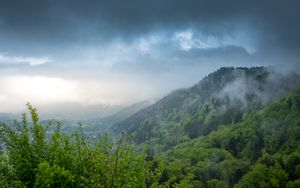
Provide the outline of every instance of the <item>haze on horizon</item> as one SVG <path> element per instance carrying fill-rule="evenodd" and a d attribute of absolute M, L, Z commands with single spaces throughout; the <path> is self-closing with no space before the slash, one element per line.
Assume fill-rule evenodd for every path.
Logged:
<path fill-rule="evenodd" d="M 299 15 L 300 2 L 296 0 L 286 1 L 256 0 L 245 2 L 234 0 L 223 1 L 211 0 L 189 0 L 185 1 L 173 0 L 154 0 L 150 1 L 142 0 L 116 1 L 93 0 L 89 1 L 75 0 L 56 1 L 48 0 L 30 0 L 26 1 L 8 0 L 0 0 L 0 112 L 16 112 L 23 108 L 27 101 L 37 105 L 49 105 L 57 103 L 78 103 L 84 105 L 124 105 L 160 97 L 175 89 L 190 86 L 194 84 L 207 74 L 223 66 L 271 66 L 283 71 L 299 70 L 300 35 Z"/>

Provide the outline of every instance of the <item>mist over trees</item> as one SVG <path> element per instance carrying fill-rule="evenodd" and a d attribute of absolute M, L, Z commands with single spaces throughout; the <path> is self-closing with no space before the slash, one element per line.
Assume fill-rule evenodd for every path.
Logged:
<path fill-rule="evenodd" d="M 291 188 L 300 186 L 300 98 L 299 77 L 296 73 L 282 74 L 264 67 L 242 68 L 225 67 L 211 73 L 191 88 L 174 91 L 154 104 L 140 110 L 134 114 L 106 127 L 110 134 L 101 134 L 100 138 L 90 137 L 89 132 L 103 130 L 94 125 L 92 129 L 83 125 L 75 130 L 64 130 L 64 124 L 58 121 L 40 121 L 37 110 L 31 105 L 27 105 L 29 113 L 23 115 L 22 119 L 13 122 L 9 121 L 0 123 L 0 186 L 5 187 L 185 187 L 203 187 L 207 188 L 220 187 L 233 187 L 237 188 L 250 187 L 286 187 Z"/>

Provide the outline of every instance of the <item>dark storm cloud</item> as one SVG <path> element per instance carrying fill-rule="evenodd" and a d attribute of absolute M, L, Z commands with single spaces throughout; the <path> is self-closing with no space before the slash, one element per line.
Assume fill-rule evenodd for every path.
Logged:
<path fill-rule="evenodd" d="M 276 0 L 145 0 L 20 0 L 0 0 L 0 82 L 3 86 L 0 91 L 0 100 L 5 100 L 1 108 L 17 108 L 19 104 L 27 101 L 30 94 L 23 90 L 27 88 L 40 88 L 40 83 L 45 82 L 55 87 L 58 79 L 63 86 L 77 87 L 76 91 L 71 90 L 68 95 L 58 96 L 59 100 L 66 101 L 76 99 L 82 103 L 94 104 L 104 101 L 108 103 L 127 103 L 161 96 L 174 89 L 190 86 L 197 82 L 204 76 L 222 66 L 261 66 L 278 65 L 281 70 L 293 68 L 300 64 L 299 58 L 300 40 L 300 24 L 298 24 L 300 15 L 300 1 L 296 0 L 283 1 Z M 36 101 L 44 95 L 36 96 Z M 33 93 L 41 89 L 32 89 Z"/>
<path fill-rule="evenodd" d="M 30 44 L 38 50 L 42 50 L 46 48 L 58 46 L 90 43 L 102 43 L 117 37 L 127 40 L 134 38 L 148 32 L 159 29 L 164 30 L 170 30 L 189 27 L 200 27 L 203 32 L 211 33 L 226 32 L 230 33 L 233 26 L 241 24 L 256 29 L 262 47 L 277 46 L 293 48 L 298 48 L 300 44 L 300 36 L 299 14 L 300 2 L 296 0 L 284 1 L 258 1 L 254 0 L 248 1 L 233 0 L 223 1 L 211 0 L 207 1 L 195 0 L 189 0 L 183 1 L 175 0 L 138 0 L 118 1 L 114 0 L 102 1 L 91 0 L 87 1 L 81 0 L 67 0 L 63 1 L 53 0 L 29 0 L 25 1 L 9 0 L 1 0 L 0 7 L 0 40 L 2 41 L 1 48 L 12 49 L 23 43 Z"/>

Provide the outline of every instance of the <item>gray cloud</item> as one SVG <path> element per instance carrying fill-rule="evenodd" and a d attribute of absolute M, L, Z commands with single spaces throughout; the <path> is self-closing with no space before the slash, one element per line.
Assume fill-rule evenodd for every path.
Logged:
<path fill-rule="evenodd" d="M 254 0 L 245 2 L 236 0 L 222 1 L 213 0 L 207 1 L 199 0 L 177 1 L 166 0 L 162 1 L 158 0 L 149 1 L 131 0 L 125 2 L 113 0 L 107 1 L 99 1 L 95 0 L 85 1 L 80 0 L 64 1 L 54 1 L 46 0 L 42 1 L 34 0 L 25 1 L 7 0 L 1 0 L 0 13 L 2 39 L 15 40 L 16 43 L 29 43 L 36 46 L 47 44 L 58 45 L 80 43 L 78 44 L 104 42 L 115 37 L 120 37 L 127 40 L 157 29 L 167 30 L 171 30 L 193 26 L 201 28 L 204 32 L 217 34 L 223 31 L 230 33 L 232 28 L 241 25 L 250 28 L 255 27 L 261 40 L 262 46 L 269 46 L 278 45 L 292 48 L 299 47 L 299 38 L 298 34 L 300 30 L 298 22 L 300 4 L 298 0 L 287 1 L 274 1 L 268 0 L 262 1 Z"/>
<path fill-rule="evenodd" d="M 130 0 L 126 1 L 108 0 L 66 0 L 62 1 L 54 0 L 29 0 L 25 1 L 11 0 L 0 0 L 0 54 L 10 54 L 5 58 L 5 64 L 0 58 L 0 73 L 5 76 L 14 75 L 35 75 L 47 77 L 57 77 L 68 80 L 75 80 L 85 83 L 92 81 L 108 84 L 114 82 L 110 88 L 118 93 L 126 93 L 127 88 L 120 85 L 130 85 L 133 92 L 125 96 L 133 101 L 135 93 L 139 95 L 150 93 L 142 99 L 160 96 L 176 88 L 189 86 L 195 83 L 208 73 L 222 66 L 278 66 L 282 69 L 299 68 L 300 34 L 300 27 L 298 23 L 300 4 L 298 0 L 283 1 L 263 0 L 265 1 L 253 0 L 246 1 L 234 0 L 221 1 L 217 0 L 188 0 L 184 1 L 176 0 Z M 29 66 L 39 62 L 46 62 L 44 57 L 52 61 L 36 66 Z M 100 88 L 96 93 L 101 98 Z M 114 94 L 117 102 L 117 94 Z M 120 87 L 124 90 L 115 89 Z"/>

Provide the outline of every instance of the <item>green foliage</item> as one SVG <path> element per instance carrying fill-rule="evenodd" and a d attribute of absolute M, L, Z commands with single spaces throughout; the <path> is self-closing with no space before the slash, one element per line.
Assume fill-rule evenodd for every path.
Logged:
<path fill-rule="evenodd" d="M 294 152 L 287 157 L 285 165 L 286 165 L 287 172 L 289 173 L 290 177 L 292 180 L 300 178 L 300 152 Z"/>
<path fill-rule="evenodd" d="M 207 76 L 191 88 L 177 90 L 171 93 L 156 103 L 136 113 L 125 120 L 115 124 L 112 128 L 112 132 L 118 135 L 123 131 L 132 136 L 133 140 L 135 144 L 148 144 L 155 145 L 157 152 L 165 151 L 176 145 L 184 142 L 190 139 L 194 139 L 200 136 L 205 136 L 222 126 L 226 126 L 243 121 L 243 118 L 253 111 L 257 111 L 270 102 L 278 99 L 284 92 L 290 91 L 300 82 L 295 82 L 300 77 L 296 75 L 278 76 L 267 68 L 261 67 L 243 68 L 223 67 Z M 280 126 L 286 122 L 278 122 L 276 128 L 281 127 L 274 135 L 268 135 L 264 137 L 258 133 L 254 139 L 258 148 L 263 146 L 259 146 L 260 139 L 264 138 L 267 150 L 271 149 L 275 150 L 267 152 L 274 152 L 284 139 L 285 127 Z M 238 138 L 232 138 L 228 141 L 231 142 L 232 151 L 236 156 L 243 143 L 238 143 Z M 252 154 L 248 154 L 251 160 L 257 160 L 260 154 L 260 148 Z M 298 108 L 300 105 L 299 99 L 295 99 L 290 102 L 290 108 Z M 281 140 L 276 140 L 277 136 L 280 136 Z M 237 146 L 233 146 L 234 142 L 237 142 Z M 275 81 L 272 76 L 277 76 Z M 285 116 L 284 112 L 281 116 Z"/>
<path fill-rule="evenodd" d="M 35 187 L 47 188 L 48 187 L 74 187 L 75 183 L 75 176 L 69 171 L 61 167 L 56 165 L 50 166 L 48 162 L 43 162 L 38 165 L 38 166 L 35 183 Z"/>
<path fill-rule="evenodd" d="M 299 178 L 300 172 L 300 159 L 299 150 L 300 138 L 299 134 L 300 118 L 300 110 L 294 107 L 300 95 L 300 87 L 278 101 L 265 107 L 260 110 L 253 111 L 245 116 L 241 122 L 237 123 L 232 123 L 226 126 L 220 126 L 217 130 L 212 132 L 205 136 L 201 136 L 194 139 L 178 145 L 168 150 L 165 154 L 166 163 L 163 168 L 163 179 L 162 183 L 169 186 L 180 185 L 193 185 L 192 182 L 200 182 L 200 185 L 214 187 L 218 186 L 239 187 L 285 187 L 290 180 L 290 187 Z M 192 178 L 186 179 L 187 175 Z"/>
<path fill-rule="evenodd" d="M 225 160 L 219 163 L 217 166 L 218 171 L 220 179 L 227 183 L 230 187 L 231 187 L 238 182 L 241 177 L 248 171 L 249 165 L 248 163 L 241 160 L 234 159 L 232 160 Z"/>
<path fill-rule="evenodd" d="M 221 181 L 219 180 L 214 179 L 209 181 L 208 181 L 207 185 L 208 183 L 208 188 L 228 188 L 228 187 L 224 181 Z"/>
<path fill-rule="evenodd" d="M 0 155 L 0 183 L 5 187 L 101 187 L 145 187 L 148 170 L 144 155 L 136 152 L 132 147 L 128 145 L 124 135 L 118 143 L 114 144 L 106 137 L 99 141 L 97 145 L 89 145 L 86 141 L 82 129 L 69 135 L 62 132 L 60 123 L 59 122 L 54 132 L 47 136 L 47 127 L 39 123 L 37 113 L 35 108 L 28 104 L 28 108 L 31 116 L 32 124 L 27 123 L 26 114 L 23 114 L 22 123 L 16 123 L 15 127 L 2 123 L 0 129 L 0 137 L 5 145 L 5 149 Z M 153 177 L 149 183 L 152 184 L 157 180 Z"/>
<path fill-rule="evenodd" d="M 247 76 L 242 78 L 258 87 L 262 91 L 270 88 L 267 95 L 275 91 L 271 89 L 277 85 L 269 84 L 267 79 L 269 72 L 262 68 L 223 68 L 208 76 L 193 87 L 186 90 L 177 90 L 154 105 L 137 113 L 123 122 L 113 127 L 117 133 L 123 130 L 130 135 L 120 134 L 113 140 L 106 135 L 91 144 L 81 124 L 76 132 L 63 132 L 63 125 L 58 121 L 55 128 L 50 124 L 46 126 L 39 121 L 37 110 L 29 104 L 27 105 L 31 119 L 27 121 L 27 115 L 23 114 L 22 121 L 12 124 L 0 123 L 0 186 L 5 187 L 174 187 L 215 187 L 219 188 L 236 187 L 299 187 L 300 169 L 300 87 L 275 102 L 264 106 L 255 93 L 246 93 L 244 104 L 241 100 L 233 99 L 229 95 L 218 97 L 225 86 L 239 79 L 243 75 Z M 285 86 L 284 91 L 288 90 L 289 86 Z"/>
<path fill-rule="evenodd" d="M 258 164 L 254 166 L 252 170 L 241 179 L 240 183 L 236 186 L 237 188 L 241 187 L 246 187 L 250 188 L 253 187 L 253 188 L 257 187 L 266 188 L 273 187 L 275 188 L 284 187 L 288 179 L 287 175 L 282 168 L 277 165 L 273 167 L 268 167 L 262 164 Z"/>
<path fill-rule="evenodd" d="M 300 186 L 300 180 L 294 180 L 296 181 L 292 181 L 288 182 L 286 188 L 299 188 Z"/>

